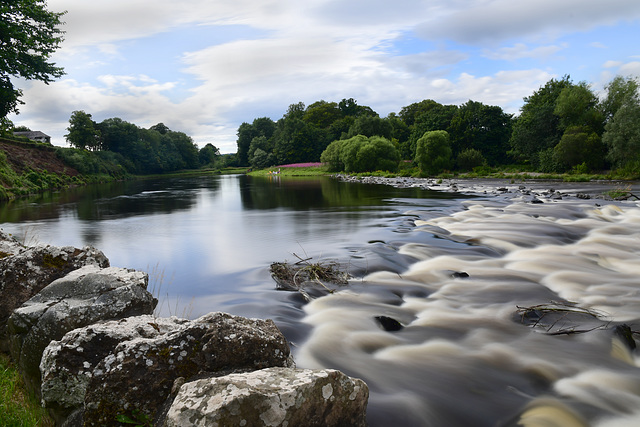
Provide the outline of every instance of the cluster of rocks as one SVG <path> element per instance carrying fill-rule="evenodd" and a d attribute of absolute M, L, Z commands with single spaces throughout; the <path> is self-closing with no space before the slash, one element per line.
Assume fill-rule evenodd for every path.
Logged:
<path fill-rule="evenodd" d="M 338 174 L 334 176 L 341 181 L 374 184 L 388 185 L 399 188 L 417 188 L 474 195 L 504 195 L 515 198 L 520 197 L 523 201 L 534 204 L 560 200 L 570 197 L 608 201 L 640 200 L 638 196 L 628 188 L 628 184 L 605 182 L 596 183 L 590 182 L 588 186 L 576 184 L 574 189 L 568 183 L 558 182 L 527 180 L 526 184 L 518 183 L 514 180 L 488 179 L 444 179 L 405 177 L 386 177 L 368 176 L 362 177 L 343 174 Z M 624 190 L 616 191 L 620 194 L 613 198 L 608 194 L 611 190 L 624 187 Z M 566 188 L 559 190 L 552 187 L 556 184 Z"/>
<path fill-rule="evenodd" d="M 211 313 L 194 320 L 155 317 L 153 313 L 157 300 L 147 291 L 148 277 L 146 273 L 129 269 L 112 267 L 102 252 L 89 247 L 82 248 L 44 246 L 26 247 L 0 230 L 0 350 L 10 353 L 30 389 L 39 396 L 57 424 L 67 426 L 128 424 L 174 426 L 199 425 L 306 426 L 365 426 L 368 389 L 364 382 L 334 370 L 296 369 L 286 340 L 272 320 L 250 319 L 219 312 Z"/>

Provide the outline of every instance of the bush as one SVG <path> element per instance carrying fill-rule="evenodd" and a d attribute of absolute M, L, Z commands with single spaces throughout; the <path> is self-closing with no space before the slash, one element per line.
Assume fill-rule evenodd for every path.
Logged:
<path fill-rule="evenodd" d="M 434 175 L 443 171 L 451 168 L 451 163 L 452 150 L 450 144 L 449 134 L 445 131 L 441 130 L 425 132 L 421 138 L 417 140 L 416 155 L 415 160 L 418 164 L 422 173 Z"/>
<path fill-rule="evenodd" d="M 362 135 L 358 135 L 346 140 L 339 140 L 333 141 L 321 155 L 321 161 L 327 164 L 330 171 L 344 171 L 350 173 L 357 173 L 381 170 L 382 171 L 396 171 L 398 167 L 399 155 L 395 145 L 385 138 L 379 136 L 375 136 L 368 138 Z"/>
<path fill-rule="evenodd" d="M 460 170 L 467 171 L 474 170 L 474 168 L 486 165 L 486 160 L 480 151 L 476 149 L 467 149 L 459 153 L 457 160 L 457 165 Z"/>

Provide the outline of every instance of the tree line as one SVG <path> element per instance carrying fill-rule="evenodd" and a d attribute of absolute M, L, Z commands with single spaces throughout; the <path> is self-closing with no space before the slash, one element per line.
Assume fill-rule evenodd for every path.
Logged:
<path fill-rule="evenodd" d="M 75 148 L 99 152 L 110 152 L 118 155 L 112 158 L 128 172 L 136 174 L 151 174 L 169 172 L 186 169 L 194 169 L 206 166 L 214 166 L 220 154 L 218 149 L 210 143 L 199 149 L 193 139 L 185 133 L 171 130 L 162 123 L 157 124 L 146 129 L 118 118 L 110 118 L 98 123 L 94 122 L 91 115 L 83 111 L 73 111 L 69 121 L 68 134 L 64 136 L 71 146 Z"/>
<path fill-rule="evenodd" d="M 574 83 L 568 75 L 558 79 L 551 79 L 526 99 L 517 116 L 505 113 L 502 108 L 470 100 L 462 105 L 444 105 L 430 99 L 411 104 L 383 118 L 369 107 L 360 105 L 352 98 L 336 102 L 318 101 L 306 107 L 303 103 L 291 104 L 283 117 L 276 121 L 264 116 L 241 124 L 237 133 L 237 160 L 239 164 L 259 168 L 291 163 L 324 161 L 333 170 L 353 172 L 396 169 L 400 160 L 411 161 L 425 173 L 433 174 L 447 170 L 470 170 L 477 167 L 516 164 L 541 172 L 595 172 L 613 168 L 637 175 L 640 171 L 640 99 L 638 82 L 635 78 L 618 76 L 607 84 L 603 96 L 599 97 L 586 82 Z"/>

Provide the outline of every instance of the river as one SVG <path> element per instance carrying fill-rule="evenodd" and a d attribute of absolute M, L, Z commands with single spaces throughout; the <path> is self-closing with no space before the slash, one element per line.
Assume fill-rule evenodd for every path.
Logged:
<path fill-rule="evenodd" d="M 341 182 L 326 178 L 298 179 L 282 177 L 210 176 L 125 182 L 66 191 L 0 205 L 0 227 L 28 244 L 92 245 L 102 250 L 114 266 L 134 268 L 150 272 L 150 289 L 159 297 L 159 314 L 196 317 L 213 310 L 253 317 L 272 317 L 290 341 L 298 367 L 335 368 L 365 380 L 370 388 L 368 419 L 370 426 L 635 426 L 640 424 L 640 361 L 629 337 L 640 327 L 640 205 L 636 202 L 614 202 L 565 196 L 570 193 L 599 190 L 590 184 L 564 185 L 560 192 L 544 194 L 551 184 L 522 187 L 516 184 L 466 185 L 466 192 L 437 191 L 427 188 Z M 336 261 L 354 276 L 349 285 L 330 292 L 310 291 L 316 298 L 307 303 L 299 292 L 277 291 L 267 268 L 273 262 L 300 260 L 327 264 Z"/>

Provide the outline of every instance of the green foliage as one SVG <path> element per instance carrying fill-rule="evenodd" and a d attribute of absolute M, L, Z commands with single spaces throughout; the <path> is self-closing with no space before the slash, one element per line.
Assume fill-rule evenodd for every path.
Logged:
<path fill-rule="evenodd" d="M 458 107 L 454 105 L 444 105 L 436 103 L 435 101 L 428 100 L 429 102 L 421 108 L 417 110 L 414 119 L 413 124 L 409 126 L 410 134 L 409 139 L 405 142 L 400 142 L 400 147 L 401 153 L 404 159 L 415 159 L 417 142 L 426 132 L 438 130 L 447 130 L 449 127 Z"/>
<path fill-rule="evenodd" d="M 584 164 L 590 170 L 598 170 L 604 168 L 604 157 L 606 153 L 606 147 L 599 136 L 588 127 L 578 126 L 571 126 L 565 131 L 560 142 L 555 146 L 553 154 L 555 161 L 561 169 L 566 170 L 570 169 L 580 164 Z"/>
<path fill-rule="evenodd" d="M 451 160 L 452 152 L 449 135 L 446 131 L 440 130 L 427 132 L 417 141 L 416 154 L 415 160 L 422 172 L 430 175 L 434 175 L 441 172 L 446 169 L 450 169 L 452 164 Z"/>
<path fill-rule="evenodd" d="M 68 133 L 65 138 L 71 146 L 77 148 L 95 150 L 99 149 L 101 144 L 100 131 L 96 129 L 96 125 L 92 118 L 91 114 L 88 114 L 83 111 L 73 111 L 69 121 Z"/>
<path fill-rule="evenodd" d="M 27 392 L 19 372 L 11 362 L 8 356 L 0 354 L 0 425 L 5 426 L 52 426 L 53 422 L 48 416 L 45 409 L 40 406 L 37 399 Z"/>
<path fill-rule="evenodd" d="M 389 139 L 391 138 L 392 129 L 391 125 L 388 121 L 377 116 L 367 115 L 363 115 L 356 118 L 353 124 L 349 129 L 348 136 L 350 138 L 357 135 L 363 135 L 368 137 L 379 136 Z"/>
<path fill-rule="evenodd" d="M 622 106 L 628 104 L 632 105 L 640 103 L 640 84 L 636 78 L 617 76 L 606 86 L 607 94 L 601 103 L 601 110 L 606 120 L 610 121 Z"/>
<path fill-rule="evenodd" d="M 511 115 L 504 113 L 501 107 L 485 105 L 479 102 L 469 101 L 457 109 L 450 122 L 448 129 L 450 135 L 453 154 L 455 156 L 468 149 L 475 149 L 480 151 L 490 164 L 504 164 L 507 160 L 506 155 L 509 145 L 509 140 L 511 133 Z"/>
<path fill-rule="evenodd" d="M 463 171 L 468 171 L 480 166 L 486 165 L 486 160 L 480 151 L 472 148 L 462 151 L 458 156 L 456 162 L 459 169 Z"/>
<path fill-rule="evenodd" d="M 607 146 L 609 150 L 607 159 L 619 168 L 625 168 L 628 163 L 634 163 L 640 160 L 640 103 L 629 101 L 618 109 L 611 120 L 605 127 L 605 132 L 603 136 L 603 141 Z"/>
<path fill-rule="evenodd" d="M 130 414 L 121 414 L 116 417 L 116 421 L 125 424 L 135 425 L 137 427 L 150 427 L 154 425 L 150 416 L 135 408 Z"/>
<path fill-rule="evenodd" d="M 522 107 L 520 115 L 514 123 L 510 141 L 512 152 L 517 158 L 537 164 L 539 157 L 539 153 L 557 145 L 561 138 L 563 130 L 560 126 L 560 117 L 554 113 L 556 106 L 556 102 L 563 89 L 572 85 L 568 75 L 559 80 L 552 79 L 531 96 L 524 99 L 525 103 Z"/>
<path fill-rule="evenodd" d="M 28 80 L 38 80 L 48 83 L 64 74 L 63 69 L 50 62 L 50 57 L 58 48 L 63 39 L 63 32 L 58 28 L 62 23 L 61 18 L 64 13 L 57 13 L 46 10 L 46 0 L 13 0 L 0 3 L 0 31 L 2 43 L 0 43 L 0 118 L 11 112 L 17 112 L 17 105 L 22 102 L 19 99 L 22 94 L 21 90 L 14 88 L 9 77 L 18 77 Z"/>
<path fill-rule="evenodd" d="M 604 117 L 598 107 L 599 105 L 598 97 L 591 90 L 586 82 L 581 82 L 578 84 L 565 87 L 560 93 L 555 104 L 554 114 L 560 118 L 559 127 L 564 130 L 577 126 L 590 129 L 600 135 L 602 134 L 604 126 Z"/>
<path fill-rule="evenodd" d="M 555 152 L 554 148 L 549 148 L 539 152 L 537 162 L 539 171 L 545 173 L 559 173 L 565 170 L 564 166 L 559 162 Z"/>
<path fill-rule="evenodd" d="M 216 161 L 220 155 L 219 149 L 210 143 L 208 143 L 198 152 L 198 159 L 200 166 L 215 165 Z"/>
<path fill-rule="evenodd" d="M 399 156 L 397 150 L 393 144 L 385 138 L 377 136 L 369 138 L 361 134 L 346 140 L 337 140 L 331 143 L 321 155 L 321 161 L 327 164 L 330 171 L 343 171 L 351 173 L 355 173 L 380 170 L 387 171 L 395 171 L 398 167 Z"/>

